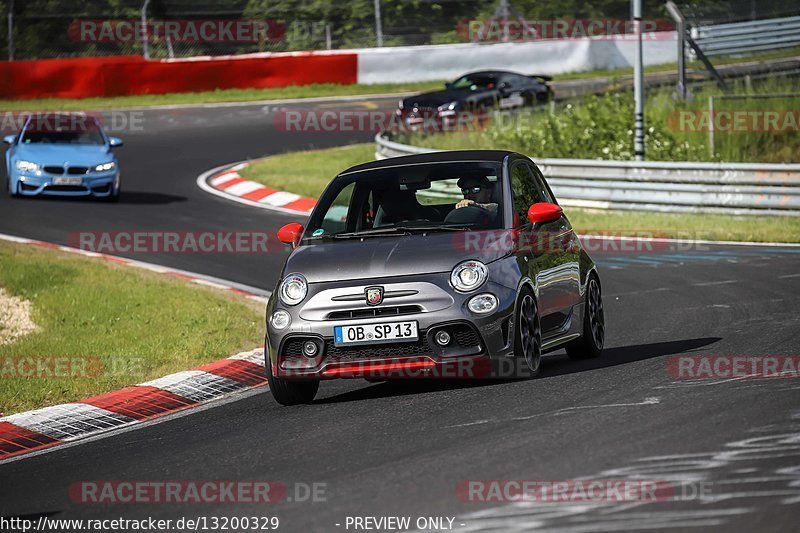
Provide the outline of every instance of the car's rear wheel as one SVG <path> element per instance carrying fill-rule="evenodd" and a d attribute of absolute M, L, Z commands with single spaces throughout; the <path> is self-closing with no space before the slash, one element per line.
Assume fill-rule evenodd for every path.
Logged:
<path fill-rule="evenodd" d="M 537 305 L 533 295 L 526 289 L 520 298 L 517 313 L 517 321 L 515 337 L 515 353 L 528 377 L 532 377 L 539 373 L 542 352 L 541 333 L 541 324 Z"/>
<path fill-rule="evenodd" d="M 310 380 L 296 381 L 288 380 L 274 376 L 272 372 L 272 367 L 269 356 L 266 357 L 267 377 L 270 390 L 275 400 L 279 403 L 286 406 L 310 403 L 314 399 L 319 388 L 319 380 Z"/>
<path fill-rule="evenodd" d="M 604 313 L 600 283 L 595 275 L 590 275 L 585 296 L 583 329 L 581 339 L 579 343 L 566 348 L 568 356 L 573 359 L 583 359 L 599 357 L 603 349 L 605 332 Z"/>

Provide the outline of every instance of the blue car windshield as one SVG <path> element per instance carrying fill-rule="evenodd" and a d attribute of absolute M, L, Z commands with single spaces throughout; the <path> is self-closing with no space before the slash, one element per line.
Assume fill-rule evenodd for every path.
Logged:
<path fill-rule="evenodd" d="M 500 178 L 502 170 L 500 163 L 475 161 L 447 163 L 406 165 L 356 172 L 338 177 L 322 195 L 310 220 L 305 234 L 307 238 L 345 237 L 400 234 L 418 231 L 450 231 L 496 229 L 502 227 L 502 187 Z"/>
<path fill-rule="evenodd" d="M 99 129 L 88 129 L 80 131 L 26 131 L 23 135 L 21 142 L 23 144 L 55 144 L 102 145 L 105 141 L 102 134 Z"/>

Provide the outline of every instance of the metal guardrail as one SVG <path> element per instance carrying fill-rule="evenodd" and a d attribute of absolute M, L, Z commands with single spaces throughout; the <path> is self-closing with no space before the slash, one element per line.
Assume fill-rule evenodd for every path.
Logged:
<path fill-rule="evenodd" d="M 661 212 L 697 212 L 750 215 L 800 216 L 800 164 L 657 162 L 643 162 L 545 158 L 535 160 L 562 205 L 603 209 L 639 210 Z M 375 136 L 377 159 L 433 152 L 437 150 L 406 145 L 391 141 L 382 133 Z"/>
<path fill-rule="evenodd" d="M 698 26 L 691 29 L 692 37 L 707 56 L 747 53 L 772 50 L 782 48 L 800 46 L 800 16 L 770 19 L 706 26 Z"/>

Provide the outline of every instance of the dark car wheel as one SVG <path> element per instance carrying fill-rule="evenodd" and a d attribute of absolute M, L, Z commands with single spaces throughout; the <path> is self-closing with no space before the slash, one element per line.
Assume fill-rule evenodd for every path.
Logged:
<path fill-rule="evenodd" d="M 315 397 L 319 387 L 319 380 L 297 381 L 288 380 L 273 376 L 272 371 L 272 367 L 268 355 L 266 361 L 268 384 L 274 398 L 278 403 L 286 406 L 310 403 Z"/>
<path fill-rule="evenodd" d="M 600 284 L 596 276 L 592 275 L 589 279 L 585 297 L 584 321 L 582 335 L 580 342 L 566 349 L 568 356 L 573 359 L 584 359 L 598 357 L 602 353 L 605 331 L 604 314 Z"/>
<path fill-rule="evenodd" d="M 515 346 L 514 350 L 523 368 L 527 373 L 528 377 L 534 377 L 539 371 L 542 351 L 541 334 L 541 324 L 537 305 L 535 300 L 530 292 L 524 291 L 520 300 L 517 312 L 517 324 L 515 338 Z"/>

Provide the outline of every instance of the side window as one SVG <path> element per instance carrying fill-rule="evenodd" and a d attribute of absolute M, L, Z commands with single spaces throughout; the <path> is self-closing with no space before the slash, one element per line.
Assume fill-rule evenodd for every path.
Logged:
<path fill-rule="evenodd" d="M 352 195 L 355 188 L 354 182 L 346 186 L 341 190 L 324 216 L 322 223 L 320 227 L 327 234 L 333 234 L 345 231 L 347 226 L 347 219 L 348 211 Z"/>
<path fill-rule="evenodd" d="M 526 223 L 528 219 L 527 215 L 529 207 L 533 204 L 542 201 L 540 194 L 532 174 L 528 166 L 521 162 L 518 162 L 511 167 L 510 175 L 511 179 L 511 189 L 513 200 L 515 226 Z"/>
<path fill-rule="evenodd" d="M 532 174 L 536 187 L 539 192 L 539 201 L 555 203 L 555 199 L 551 194 L 540 171 L 533 165 L 526 164 Z"/>

